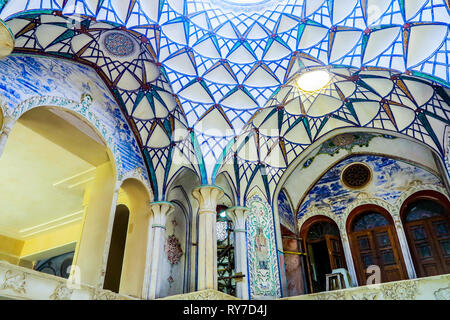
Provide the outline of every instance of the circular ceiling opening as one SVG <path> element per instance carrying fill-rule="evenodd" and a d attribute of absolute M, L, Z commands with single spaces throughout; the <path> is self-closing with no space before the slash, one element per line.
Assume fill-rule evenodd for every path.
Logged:
<path fill-rule="evenodd" d="M 222 10 L 230 9 L 231 11 L 235 11 L 239 12 L 243 11 L 247 12 L 258 11 L 262 10 L 277 3 L 283 0 L 202 0 L 204 1 L 208 1 Z"/>
<path fill-rule="evenodd" d="M 244 5 L 253 4 L 257 4 L 266 2 L 266 0 L 224 0 L 224 1 L 229 3 L 236 4 L 240 5 L 240 4 Z"/>
<path fill-rule="evenodd" d="M 357 189 L 363 188 L 370 182 L 372 174 L 370 168 L 366 165 L 362 163 L 354 163 L 349 165 L 343 170 L 342 174 L 341 179 L 344 185 L 350 188 Z"/>
<path fill-rule="evenodd" d="M 315 92 L 319 91 L 328 85 L 331 80 L 331 74 L 324 70 L 316 70 L 314 71 L 310 71 L 300 75 L 297 81 L 297 85 L 299 89 L 305 92 Z"/>

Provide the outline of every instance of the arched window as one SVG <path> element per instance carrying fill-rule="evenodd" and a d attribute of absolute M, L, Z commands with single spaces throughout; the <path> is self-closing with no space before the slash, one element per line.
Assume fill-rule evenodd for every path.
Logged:
<path fill-rule="evenodd" d="M 368 277 L 373 273 L 366 270 L 371 266 L 376 266 L 380 268 L 381 282 L 386 282 L 407 279 L 406 269 L 402 257 L 400 247 L 392 220 L 390 218 L 388 213 L 380 207 L 372 206 L 362 206 L 354 210 L 349 217 L 347 225 L 351 246 L 353 256 L 358 279 L 360 285 L 366 285 Z"/>
<path fill-rule="evenodd" d="M 450 273 L 450 249 L 449 208 L 446 200 L 443 196 L 431 197 L 427 197 L 425 193 L 420 193 L 408 199 L 404 204 L 402 214 L 406 234 L 417 274 L 420 277 L 432 276 L 442 274 Z"/>
<path fill-rule="evenodd" d="M 311 293 L 325 291 L 326 289 L 326 275 L 332 273 L 333 269 L 346 268 L 345 258 L 339 231 L 338 227 L 335 222 L 328 218 L 324 217 L 315 217 L 305 223 L 302 228 L 301 235 L 306 250 L 308 263 L 307 264 L 309 285 Z"/>

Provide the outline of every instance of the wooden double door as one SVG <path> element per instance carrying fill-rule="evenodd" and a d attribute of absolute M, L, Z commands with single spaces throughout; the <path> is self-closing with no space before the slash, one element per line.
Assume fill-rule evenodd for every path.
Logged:
<path fill-rule="evenodd" d="M 395 235 L 392 225 L 388 225 L 366 230 L 352 232 L 350 236 L 352 243 L 353 253 L 358 279 L 359 285 L 366 285 L 371 272 L 367 273 L 367 269 L 371 266 L 378 266 L 380 269 L 380 278 L 381 282 L 387 282 L 407 279 L 407 276 L 398 242 Z"/>
<path fill-rule="evenodd" d="M 418 220 L 405 223 L 405 229 L 409 245 L 415 265 L 417 276 L 424 277 L 450 273 L 450 245 L 449 218 L 444 216 L 438 216 L 431 218 Z"/>

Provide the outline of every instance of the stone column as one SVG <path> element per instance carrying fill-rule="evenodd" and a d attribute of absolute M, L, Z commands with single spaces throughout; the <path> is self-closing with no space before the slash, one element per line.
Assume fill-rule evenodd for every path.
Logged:
<path fill-rule="evenodd" d="M 14 119 L 7 116 L 5 116 L 3 120 L 3 125 L 1 129 L 2 129 L 0 133 L 0 158 L 3 153 L 5 147 L 10 133 L 15 123 L 15 121 Z"/>
<path fill-rule="evenodd" d="M 242 281 L 236 283 L 236 289 L 237 297 L 247 300 L 249 299 L 248 285 L 247 262 L 246 227 L 246 218 L 249 212 L 249 209 L 245 207 L 233 207 L 227 210 L 234 224 L 235 244 L 235 272 L 237 273 L 241 272 L 245 276 Z"/>
<path fill-rule="evenodd" d="M 152 227 L 153 223 L 153 212 L 151 209 L 151 203 L 149 203 L 148 216 L 148 230 L 147 239 L 146 260 L 146 264 L 144 276 L 143 291 L 142 295 L 143 299 L 150 299 L 150 287 L 151 267 L 152 260 L 153 244 L 153 231 L 154 231 Z"/>
<path fill-rule="evenodd" d="M 213 186 L 201 186 L 201 187 L 194 189 L 192 194 L 199 203 L 198 243 L 198 257 L 197 280 L 197 290 L 213 289 L 218 290 L 217 273 L 217 250 L 216 227 L 217 212 L 216 214 L 217 201 L 223 196 L 224 192 L 219 187 Z"/>
<path fill-rule="evenodd" d="M 348 271 L 352 281 L 352 284 L 354 287 L 367 285 L 365 283 L 363 284 L 358 284 L 358 281 L 356 271 L 350 246 L 348 237 L 346 231 L 341 229 L 340 231 L 343 248 L 347 266 L 348 267 Z"/>
<path fill-rule="evenodd" d="M 174 205 L 169 202 L 154 202 L 150 204 L 152 213 L 151 225 L 152 231 L 152 243 L 153 243 L 151 255 L 152 255 L 151 262 L 150 276 L 149 299 L 154 299 L 159 298 L 159 292 L 160 288 L 158 276 L 159 270 L 160 270 L 161 258 L 164 252 L 164 248 L 166 224 L 167 217 L 172 213 L 174 209 Z"/>
<path fill-rule="evenodd" d="M 394 217 L 393 215 L 394 223 L 395 227 L 400 245 L 401 249 L 401 254 L 400 258 L 401 260 L 403 255 L 403 260 L 405 263 L 406 270 L 408 275 L 409 279 L 413 279 L 417 278 L 417 276 L 414 265 L 412 257 L 410 252 L 409 247 L 406 236 L 401 219 L 400 220 L 400 215 L 395 215 Z"/>

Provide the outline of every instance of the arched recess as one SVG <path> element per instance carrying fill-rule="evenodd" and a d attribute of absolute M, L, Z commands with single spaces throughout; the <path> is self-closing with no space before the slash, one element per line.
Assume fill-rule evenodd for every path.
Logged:
<path fill-rule="evenodd" d="M 216 178 L 214 184 L 215 182 L 215 185 L 223 189 L 224 193 L 224 196 L 220 199 L 218 204 L 221 205 L 228 207 L 231 207 L 237 204 L 237 193 L 233 183 L 232 179 L 229 177 L 228 172 L 221 172 Z"/>
<path fill-rule="evenodd" d="M 133 178 L 129 178 L 124 180 L 119 190 L 117 202 L 117 206 L 124 205 L 129 209 L 129 215 L 128 226 L 126 236 L 126 243 L 124 248 L 123 265 L 121 273 L 119 274 L 120 280 L 120 286 L 119 293 L 141 298 L 145 297 L 144 293 L 146 274 L 147 257 L 148 247 L 152 245 L 147 240 L 149 236 L 149 220 L 151 196 L 147 187 L 140 180 Z"/>
<path fill-rule="evenodd" d="M 395 183 L 381 192 L 384 196 L 380 198 L 374 194 L 374 190 L 358 190 L 355 200 L 347 208 L 354 208 L 354 205 L 371 203 L 380 204 L 387 209 L 394 217 L 403 254 L 407 264 L 409 277 L 414 279 L 415 275 L 409 256 L 408 248 L 401 223 L 397 223 L 400 205 L 397 203 L 410 194 L 411 190 L 420 190 L 434 184 L 438 190 L 445 193 L 445 185 L 447 178 L 447 173 L 442 164 L 442 160 L 433 150 L 421 143 L 404 136 L 383 130 L 375 130 L 364 128 L 346 128 L 336 130 L 311 146 L 308 151 L 301 154 L 291 165 L 283 176 L 275 191 L 275 197 L 279 197 L 281 190 L 286 189 L 298 208 L 295 209 L 300 229 L 304 221 L 315 215 L 326 215 L 336 221 L 340 227 L 345 251 L 349 257 L 348 261 L 349 272 L 355 286 L 357 282 L 346 234 L 345 225 L 347 210 L 342 214 L 336 214 L 332 209 L 335 204 L 330 202 L 326 198 L 342 191 L 334 191 L 323 199 L 324 203 L 314 202 L 321 208 L 317 208 L 313 205 L 299 215 L 300 208 L 311 191 L 327 172 L 337 167 L 342 162 L 353 157 L 361 157 L 365 154 L 372 156 L 386 157 L 396 161 L 408 163 L 417 168 L 409 167 L 408 171 L 415 170 L 420 173 L 416 178 L 414 173 L 401 175 L 401 170 L 394 170 L 395 179 L 389 171 L 383 175 L 394 181 L 404 181 Z M 282 217 L 279 206 L 274 206 L 275 219 L 281 221 Z M 401 195 L 392 198 L 388 195 L 394 192 Z M 348 135 L 360 136 L 359 138 L 349 139 Z M 339 183 L 339 176 L 332 181 Z M 403 180 L 409 177 L 410 181 Z M 280 244 L 282 239 L 277 239 Z"/>
<path fill-rule="evenodd" d="M 341 231 L 334 220 L 326 216 L 320 214 L 306 220 L 301 227 L 300 236 L 307 259 L 306 267 L 304 271 L 307 275 L 308 289 L 310 293 L 325 291 L 326 287 L 326 274 L 330 274 L 335 269 L 347 268 L 347 264 L 341 237 Z"/>
<path fill-rule="evenodd" d="M 403 225 L 416 272 L 418 277 L 424 277 L 450 273 L 450 202 L 444 194 L 433 190 L 422 190 L 411 195 L 403 202 L 400 211 L 400 215 Z"/>
<path fill-rule="evenodd" d="M 201 182 L 196 172 L 189 168 L 183 166 L 174 176 L 167 189 L 166 199 L 175 205 L 175 209 L 167 219 L 166 224 L 165 257 L 163 260 L 164 270 L 158 277 L 163 290 L 161 296 L 180 294 L 195 291 L 195 282 L 197 263 L 196 254 L 196 250 L 198 227 L 197 214 L 198 204 L 192 195 L 193 189 L 199 186 Z"/>
<path fill-rule="evenodd" d="M 364 285 L 368 283 L 368 279 L 371 274 L 368 268 L 372 266 L 377 266 L 380 270 L 380 282 L 386 282 L 404 280 L 408 279 L 407 271 L 403 256 L 394 221 L 390 213 L 385 209 L 377 205 L 367 204 L 355 208 L 349 215 L 346 221 L 346 229 L 354 262 L 359 284 Z"/>
<path fill-rule="evenodd" d="M 96 117 L 86 118 L 79 111 L 75 102 L 60 105 L 40 104 L 47 102 L 57 102 L 55 98 L 48 100 L 43 97 L 22 104 L 15 109 L 13 114 L 14 120 L 0 162 L 0 174 L 7 190 L 1 190 L 5 198 L 2 202 L 5 211 L 1 218 L 8 220 L 6 231 L 9 235 L 10 240 L 21 248 L 15 254 L 15 263 L 31 267 L 39 261 L 74 251 L 73 264 L 77 268 L 71 268 L 71 275 L 85 284 L 96 286 L 102 281 L 103 254 L 106 242 L 109 219 L 113 210 L 112 205 L 117 172 L 114 152 L 116 148 L 109 132 L 102 128 Z M 86 95 L 84 103 L 90 99 Z"/>
<path fill-rule="evenodd" d="M 418 149 L 425 150 L 432 154 L 438 170 L 442 174 L 445 184 L 448 184 L 449 179 L 445 164 L 442 157 L 433 149 L 424 143 L 404 134 L 378 128 L 350 127 L 335 129 L 322 136 L 316 141 L 309 146 L 297 157 L 290 164 L 283 173 L 273 193 L 273 199 L 277 199 L 278 195 L 282 188 L 286 188 L 286 183 L 295 171 L 314 163 L 310 160 L 316 157 L 322 145 L 331 140 L 342 135 L 362 133 L 365 134 L 383 135 L 389 138 L 384 140 L 387 144 L 391 140 L 400 139 L 410 144 L 409 151 L 404 148 L 400 150 L 404 155 Z M 393 155 L 401 158 L 402 153 L 398 154 L 393 148 L 388 148 L 384 145 L 380 144 L 378 148 L 371 150 L 357 145 L 349 152 L 353 153 L 369 153 L 373 152 L 378 154 Z M 338 150 L 339 152 L 333 155 L 332 162 L 324 166 L 320 171 L 323 172 L 349 155 L 349 153 Z M 423 158 L 415 162 L 422 163 L 427 159 Z M 294 204 L 299 200 L 292 195 Z M 306 187 L 307 189 L 313 183 L 309 183 Z M 391 136 L 396 139 L 389 139 Z M 317 166 L 315 162 L 313 166 Z"/>
<path fill-rule="evenodd" d="M 174 211 L 167 217 L 165 228 L 165 238 L 163 254 L 163 258 L 161 261 L 158 277 L 159 287 L 159 296 L 163 297 L 186 293 L 189 291 L 189 271 L 190 254 L 189 247 L 190 225 L 190 220 L 183 201 L 177 200 L 171 200 L 175 207 Z M 174 193 L 178 192 L 174 190 Z"/>
<path fill-rule="evenodd" d="M 302 255 L 304 247 L 299 236 L 299 232 L 297 230 L 296 215 L 294 213 L 291 200 L 287 190 L 282 189 L 279 194 L 276 206 L 278 207 L 279 216 L 282 241 L 282 246 L 284 258 L 284 265 L 280 265 L 281 278 L 284 288 L 285 296 L 297 296 L 307 292 L 306 288 L 305 267 L 305 262 L 306 256 Z"/>
<path fill-rule="evenodd" d="M 284 171 L 272 194 L 275 202 L 283 188 L 288 191 L 294 205 L 297 214 L 300 205 L 308 193 L 311 189 L 324 173 L 338 164 L 346 158 L 358 154 L 367 154 L 392 156 L 398 159 L 410 160 L 432 172 L 439 174 L 444 185 L 448 185 L 448 174 L 445 165 L 441 156 L 436 152 L 425 144 L 405 135 L 382 129 L 366 128 L 355 127 L 353 128 L 342 128 L 336 129 L 328 133 L 313 143 L 292 161 L 288 168 Z M 345 145 L 332 150 L 334 154 L 328 154 L 324 152 L 320 152 L 323 145 L 333 141 L 333 139 L 349 134 L 356 135 L 360 134 L 365 135 L 373 135 L 374 137 L 366 147 L 367 141 L 363 141 L 360 145 L 356 143 L 350 144 L 348 149 Z M 274 206 L 275 220 L 277 228 L 280 222 L 280 214 L 278 206 Z M 279 236 L 276 241 L 280 244 L 282 240 Z M 281 234 L 278 230 L 276 234 Z"/>

